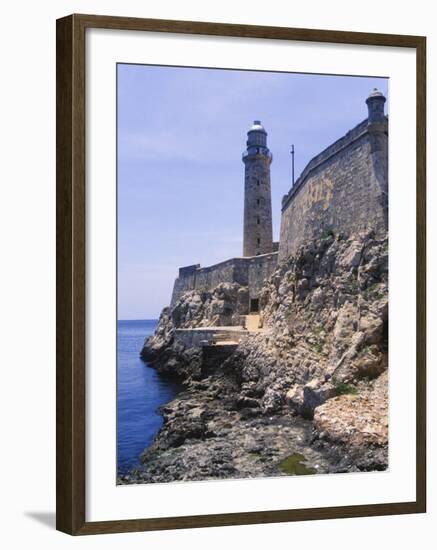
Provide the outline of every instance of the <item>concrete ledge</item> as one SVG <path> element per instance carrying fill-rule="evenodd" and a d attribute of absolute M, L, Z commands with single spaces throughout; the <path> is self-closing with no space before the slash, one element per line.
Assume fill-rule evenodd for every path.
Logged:
<path fill-rule="evenodd" d="M 234 327 L 204 327 L 189 329 L 175 329 L 175 341 L 180 343 L 187 347 L 202 347 L 214 345 L 215 341 L 219 341 L 221 343 L 225 343 L 227 339 L 231 342 L 239 342 L 242 337 L 249 333 L 241 327 Z"/>

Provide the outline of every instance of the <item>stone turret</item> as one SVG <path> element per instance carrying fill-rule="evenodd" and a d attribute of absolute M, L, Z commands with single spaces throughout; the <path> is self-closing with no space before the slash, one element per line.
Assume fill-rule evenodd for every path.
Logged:
<path fill-rule="evenodd" d="M 377 123 L 381 123 L 385 122 L 384 107 L 386 100 L 385 96 L 375 87 L 366 100 L 366 103 L 368 107 L 368 120 L 369 124 Z"/>
<path fill-rule="evenodd" d="M 270 165 L 272 161 L 272 155 L 267 146 L 267 133 L 259 120 L 255 120 L 248 132 L 247 148 L 243 155 L 242 159 L 245 165 L 244 225 L 243 256 L 254 256 L 273 252 L 272 219 Z"/>
<path fill-rule="evenodd" d="M 368 108 L 368 129 L 370 138 L 371 152 L 371 156 L 375 178 L 382 192 L 382 202 L 385 214 L 385 223 L 388 227 L 388 120 L 384 112 L 385 96 L 378 90 L 375 87 L 366 100 Z"/>

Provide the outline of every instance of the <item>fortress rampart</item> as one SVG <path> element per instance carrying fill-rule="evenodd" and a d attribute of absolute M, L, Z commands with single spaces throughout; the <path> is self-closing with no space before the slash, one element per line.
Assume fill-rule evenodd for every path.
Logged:
<path fill-rule="evenodd" d="M 377 233 L 386 231 L 388 223 L 387 217 L 388 165 L 387 159 L 388 139 L 388 122 L 385 118 L 378 123 L 370 122 L 368 118 L 359 124 L 344 136 L 311 160 L 287 195 L 283 197 L 279 254 L 279 261 L 282 262 L 295 253 L 305 242 L 329 232 L 341 233 L 346 235 L 372 229 Z"/>
<path fill-rule="evenodd" d="M 172 295 L 171 306 L 173 306 L 183 293 L 188 291 L 195 290 L 199 292 L 211 291 L 221 283 L 237 283 L 243 286 L 249 286 L 249 298 L 257 298 L 260 290 L 265 279 L 269 277 L 276 268 L 277 264 L 278 252 L 245 258 L 234 258 L 206 267 L 200 267 L 200 264 L 184 267 L 179 269 L 179 276 L 175 281 Z"/>

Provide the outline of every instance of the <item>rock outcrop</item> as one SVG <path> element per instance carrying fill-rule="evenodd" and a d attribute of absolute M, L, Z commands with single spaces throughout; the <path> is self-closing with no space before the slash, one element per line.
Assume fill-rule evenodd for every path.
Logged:
<path fill-rule="evenodd" d="M 162 374 L 177 377 L 184 379 L 190 378 L 197 379 L 201 374 L 201 350 L 197 348 L 188 348 L 175 341 L 174 334 L 176 329 L 187 329 L 220 326 L 235 326 L 241 323 L 242 312 L 246 312 L 244 304 L 248 302 L 248 288 L 235 283 L 221 283 L 211 292 L 188 291 L 181 296 L 172 309 L 165 307 L 161 313 L 155 334 L 147 338 L 141 351 L 141 357 L 155 368 Z"/>
<path fill-rule="evenodd" d="M 240 314 L 248 298 L 246 288 L 236 284 L 221 284 L 212 292 L 200 294 L 192 291 L 184 294 L 171 311 L 167 308 L 162 312 L 155 335 L 145 342 L 141 356 L 162 373 L 183 379 L 184 388 L 174 401 L 162 408 L 164 423 L 153 444 L 143 454 L 143 467 L 119 480 L 125 483 L 287 474 L 281 466 L 289 456 L 303 456 L 311 472 L 329 472 L 386 469 L 387 465 L 388 430 L 387 383 L 388 285 L 388 241 L 366 233 L 347 238 L 328 232 L 299 250 L 297 254 L 281 265 L 266 282 L 260 297 L 260 304 L 263 332 L 247 334 L 228 359 L 212 371 L 204 368 L 202 348 L 183 348 L 174 338 L 175 329 L 239 324 Z"/>
<path fill-rule="evenodd" d="M 314 425 L 317 435 L 319 449 L 323 448 L 337 457 L 341 461 L 344 456 L 349 456 L 349 460 L 353 459 L 356 469 L 378 470 L 384 468 L 388 460 L 388 372 L 386 371 L 377 378 L 371 381 L 360 381 L 353 393 L 338 396 L 331 399 L 316 409 L 314 416 Z"/>

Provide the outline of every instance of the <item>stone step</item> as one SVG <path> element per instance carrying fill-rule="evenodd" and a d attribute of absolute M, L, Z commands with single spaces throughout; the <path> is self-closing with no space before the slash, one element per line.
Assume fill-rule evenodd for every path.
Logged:
<path fill-rule="evenodd" d="M 258 314 L 250 314 L 245 316 L 245 326 L 248 331 L 256 331 L 260 330 L 259 324 L 260 322 L 260 315 Z"/>

